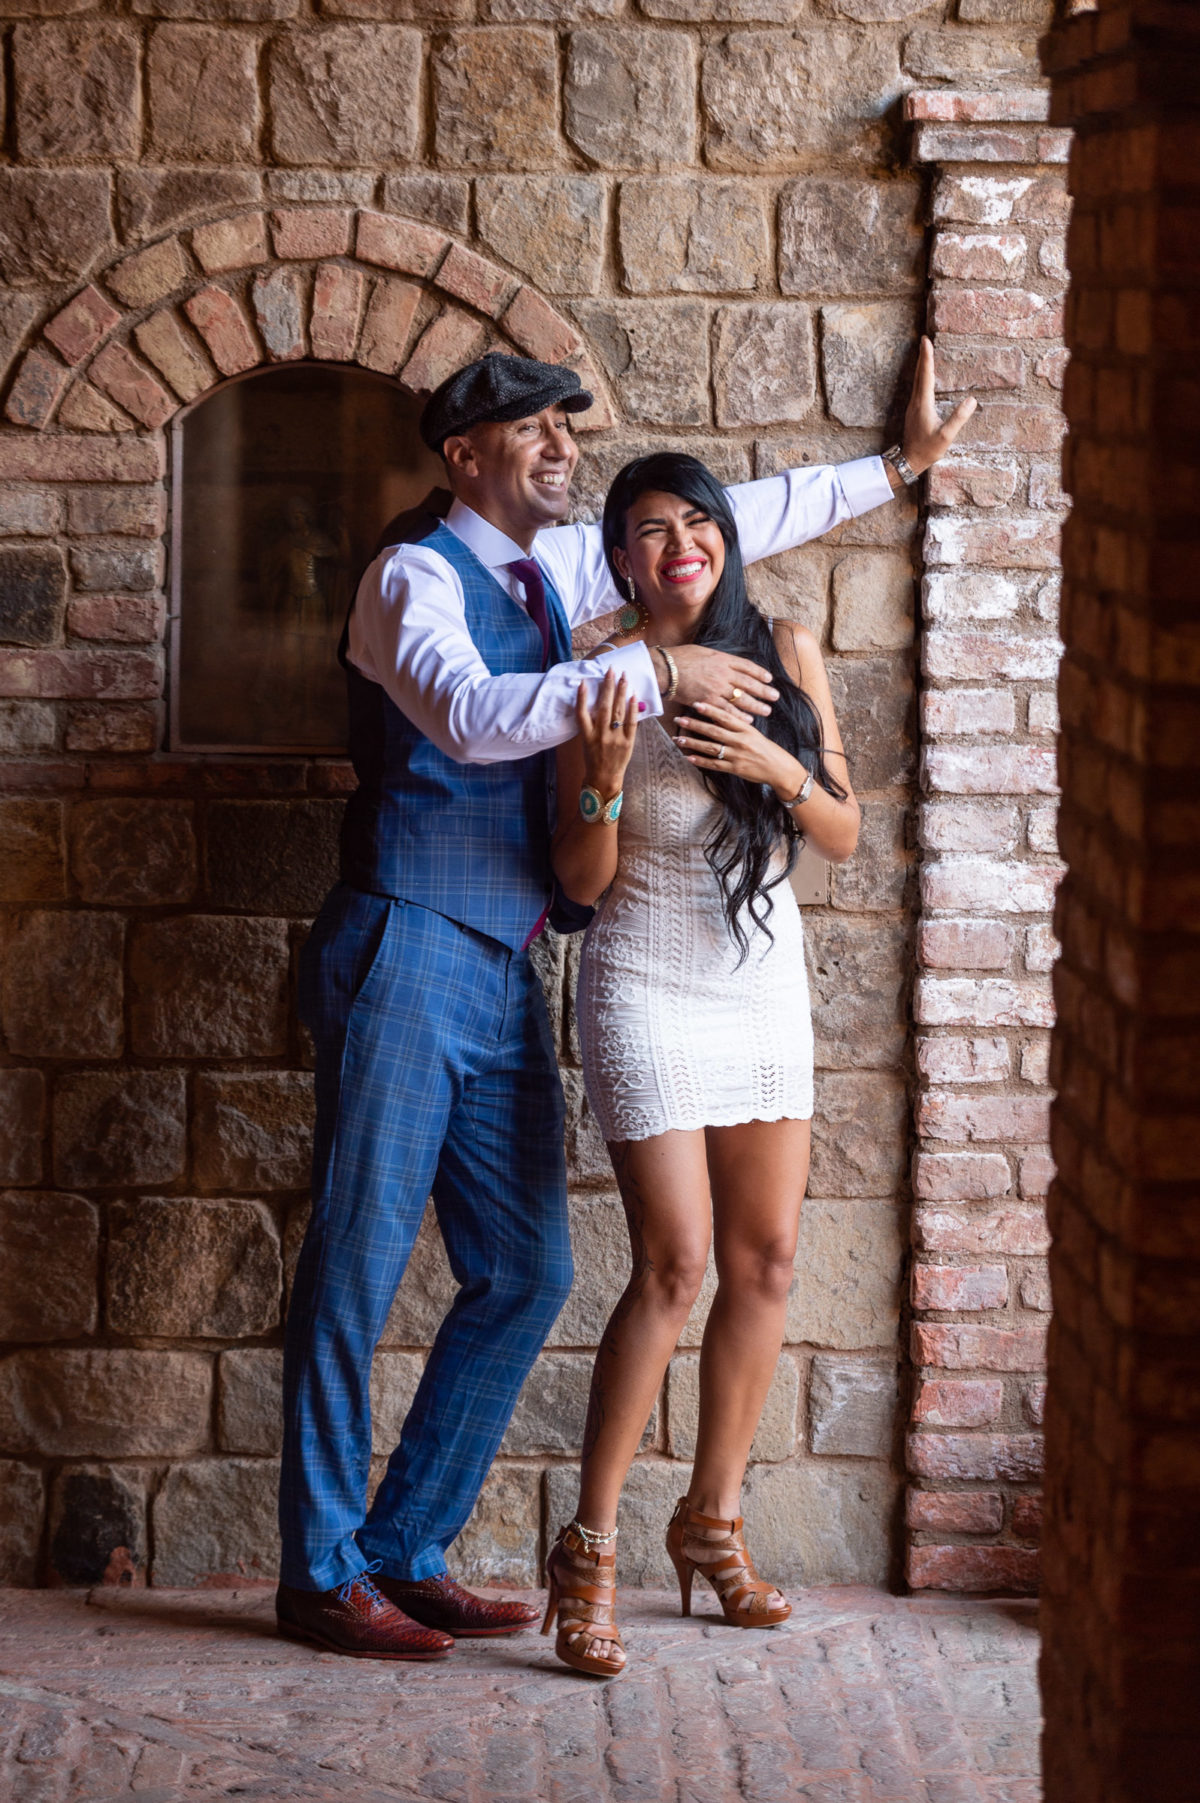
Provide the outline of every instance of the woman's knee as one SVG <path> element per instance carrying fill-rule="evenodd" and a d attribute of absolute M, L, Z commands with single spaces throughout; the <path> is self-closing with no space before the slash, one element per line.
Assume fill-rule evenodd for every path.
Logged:
<path fill-rule="evenodd" d="M 673 1247 L 649 1259 L 644 1269 L 643 1287 L 665 1312 L 688 1316 L 702 1288 L 707 1266 L 707 1245 Z"/>
<path fill-rule="evenodd" d="M 796 1246 L 794 1238 L 787 1236 L 770 1236 L 735 1243 L 719 1249 L 717 1259 L 718 1278 L 723 1285 L 731 1285 L 740 1292 L 750 1294 L 763 1303 L 779 1303 L 785 1299 L 793 1281 Z"/>

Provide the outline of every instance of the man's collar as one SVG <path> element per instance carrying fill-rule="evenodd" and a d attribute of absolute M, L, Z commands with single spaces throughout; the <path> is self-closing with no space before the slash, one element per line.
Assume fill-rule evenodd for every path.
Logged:
<path fill-rule="evenodd" d="M 468 506 L 461 499 L 455 498 L 445 519 L 446 526 L 459 537 L 483 564 L 490 570 L 502 568 L 513 562 L 524 559 L 530 554 L 496 527 Z"/>

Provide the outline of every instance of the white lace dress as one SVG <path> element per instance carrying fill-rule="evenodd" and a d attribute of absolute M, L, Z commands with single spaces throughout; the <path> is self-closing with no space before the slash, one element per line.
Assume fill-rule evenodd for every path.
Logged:
<path fill-rule="evenodd" d="M 813 1109 L 813 1042 L 801 920 L 794 894 L 786 880 L 772 890 L 771 939 L 744 915 L 751 949 L 741 966 L 722 912 L 720 887 L 702 849 L 718 817 L 717 804 L 657 718 L 641 723 L 624 785 L 617 871 L 584 937 L 577 1009 L 587 1096 L 606 1140 L 639 1140 L 671 1130 L 810 1117 Z"/>

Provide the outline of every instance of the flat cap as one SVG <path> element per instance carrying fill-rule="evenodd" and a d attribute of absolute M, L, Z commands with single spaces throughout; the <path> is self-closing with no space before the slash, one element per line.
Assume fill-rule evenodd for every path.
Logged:
<path fill-rule="evenodd" d="M 445 439 L 486 421 L 506 421 L 524 418 L 559 404 L 568 412 L 582 412 L 593 404 L 593 395 L 582 387 L 578 374 L 568 368 L 508 354 L 492 352 L 450 375 L 430 396 L 420 416 L 420 434 L 428 447 L 439 454 Z"/>

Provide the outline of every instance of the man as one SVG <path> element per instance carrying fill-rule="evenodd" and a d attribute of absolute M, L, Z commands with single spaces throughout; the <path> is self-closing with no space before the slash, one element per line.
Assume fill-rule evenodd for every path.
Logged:
<path fill-rule="evenodd" d="M 397 1659 L 444 1657 L 456 1636 L 510 1633 L 537 1618 L 527 1605 L 479 1599 L 447 1577 L 444 1553 L 468 1519 L 526 1376 L 571 1287 L 560 1087 L 541 990 L 526 948 L 547 918 L 551 749 L 575 733 L 575 694 L 616 660 L 646 714 L 657 714 L 668 689 L 686 704 L 734 698 L 747 713 L 766 714 L 777 696 L 764 669 L 697 645 L 674 648 L 674 664 L 638 642 L 603 659 L 571 661 L 570 628 L 617 605 L 596 527 L 561 528 L 578 454 L 568 419 L 593 401 L 571 370 L 493 353 L 454 375 L 429 398 L 420 424 L 427 445 L 442 454 L 454 499 L 445 520 L 425 519 L 412 542 L 386 549 L 361 580 L 344 641 L 350 703 L 350 748 L 359 782 L 343 828 L 341 877 L 314 926 L 301 963 L 301 1007 L 317 1046 L 313 1212 L 297 1269 L 286 1331 L 280 1631 L 350 1655 Z M 430 1193 L 459 1290 L 435 1340 L 401 1438 L 364 1521 L 370 1450 L 369 1382 L 372 1359 Z M 747 561 L 788 548 L 888 499 L 903 483 L 897 470 L 872 457 L 831 469 L 802 470 L 731 491 Z M 923 347 L 924 417 L 904 446 L 918 469 L 941 454 L 955 432 L 936 421 L 931 360 Z"/>

